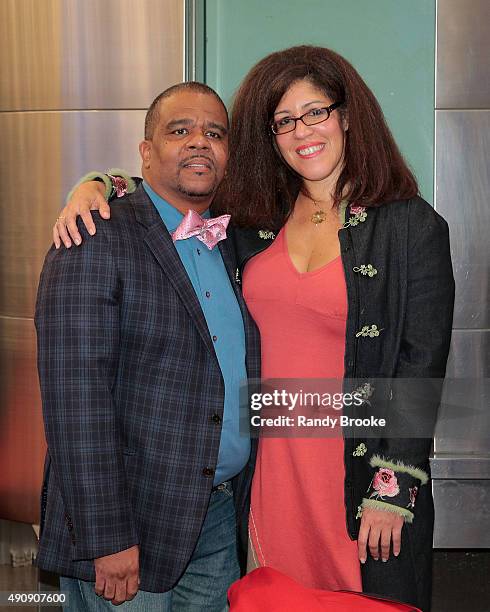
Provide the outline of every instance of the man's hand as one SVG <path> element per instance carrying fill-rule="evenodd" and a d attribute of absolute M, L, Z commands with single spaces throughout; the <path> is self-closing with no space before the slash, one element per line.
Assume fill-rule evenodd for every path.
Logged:
<path fill-rule="evenodd" d="M 139 582 L 139 547 L 136 545 L 114 554 L 108 555 L 94 560 L 96 576 L 95 589 L 96 594 L 110 600 L 114 605 L 118 605 L 126 601 L 132 600 L 135 596 L 138 590 Z"/>
<path fill-rule="evenodd" d="M 57 250 L 61 245 L 61 240 L 66 247 L 70 248 L 72 244 L 71 238 L 77 246 L 81 244 L 82 240 L 76 224 L 76 217 L 80 215 L 90 235 L 94 235 L 96 230 L 90 210 L 99 210 L 101 216 L 106 219 L 110 219 L 110 207 L 104 197 L 105 191 L 105 185 L 99 181 L 89 181 L 78 186 L 67 205 L 62 210 L 53 228 L 53 240 Z"/>
<path fill-rule="evenodd" d="M 401 533 L 404 522 L 404 518 L 397 513 L 369 508 L 363 508 L 361 522 L 358 540 L 358 549 L 359 559 L 361 563 L 365 563 L 367 556 L 367 545 L 374 560 L 378 560 L 381 552 L 381 557 L 383 561 L 388 561 L 391 541 L 394 556 L 398 556 L 401 549 Z"/>

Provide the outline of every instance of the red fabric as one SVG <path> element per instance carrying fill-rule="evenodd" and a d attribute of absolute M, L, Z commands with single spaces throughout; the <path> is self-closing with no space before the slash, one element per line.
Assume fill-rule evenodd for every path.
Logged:
<path fill-rule="evenodd" d="M 228 592 L 228 596 L 230 604 L 230 612 L 402 612 L 422 612 L 417 608 L 409 605 L 358 593 L 325 591 L 307 588 L 276 570 L 268 567 L 264 567 L 255 570 L 240 580 L 232 584 Z"/>
<path fill-rule="evenodd" d="M 273 567 L 308 587 L 332 590 L 362 591 L 361 573 L 356 542 L 350 539 L 346 527 L 344 495 L 344 442 L 340 428 L 290 428 L 278 432 L 279 437 L 261 437 L 253 483 L 249 527 L 258 565 Z M 286 231 L 283 227 L 272 246 L 247 263 L 243 277 L 243 291 L 248 307 L 260 330 L 262 350 L 262 378 L 297 379 L 279 383 L 288 391 L 327 391 L 333 394 L 342 392 L 347 308 L 347 295 L 342 262 L 340 256 L 313 272 L 298 273 L 287 251 Z M 321 416 L 339 417 L 339 412 L 324 410 Z M 305 414 L 305 409 L 297 407 L 289 415 Z M 278 409 L 273 408 L 270 415 L 263 409 L 262 416 L 274 416 Z M 316 379 L 322 379 L 322 390 Z"/>

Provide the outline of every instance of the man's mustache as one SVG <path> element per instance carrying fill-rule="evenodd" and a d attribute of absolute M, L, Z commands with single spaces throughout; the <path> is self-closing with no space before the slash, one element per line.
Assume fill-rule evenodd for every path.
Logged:
<path fill-rule="evenodd" d="M 210 157 L 204 154 L 194 154 L 186 158 L 179 163 L 179 167 L 182 168 L 191 163 L 193 159 L 198 159 L 202 161 L 206 160 L 212 168 L 212 169 L 216 170 L 216 168 L 214 160 Z"/>

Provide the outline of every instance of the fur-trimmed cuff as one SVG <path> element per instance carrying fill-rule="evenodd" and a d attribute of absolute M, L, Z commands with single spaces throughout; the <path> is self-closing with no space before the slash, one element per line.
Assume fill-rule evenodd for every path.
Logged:
<path fill-rule="evenodd" d="M 363 498 L 361 506 L 362 509 L 367 508 L 371 508 L 375 510 L 379 510 L 386 511 L 398 514 L 404 518 L 406 523 L 412 523 L 414 516 L 413 512 L 405 508 L 389 503 L 373 499 Z"/>
<path fill-rule="evenodd" d="M 415 479 L 418 479 L 422 485 L 427 483 L 429 478 L 428 474 L 423 470 L 410 465 L 405 464 L 400 461 L 390 461 L 378 455 L 373 455 L 370 460 L 370 466 L 374 468 L 379 467 L 387 468 L 399 473 L 406 473 L 410 475 Z"/>
<path fill-rule="evenodd" d="M 112 189 L 112 183 L 110 178 L 106 174 L 99 172 L 95 171 L 91 171 L 80 178 L 67 195 L 65 203 L 69 202 L 74 192 L 81 184 L 98 179 L 104 183 L 105 187 L 105 192 L 104 196 L 107 201 Z"/>
<path fill-rule="evenodd" d="M 399 461 L 392 461 L 385 459 L 378 455 L 373 455 L 370 460 L 370 466 L 376 470 L 364 499 L 363 506 L 369 506 L 377 509 L 393 511 L 405 517 L 406 522 L 413 522 L 415 504 L 419 486 L 427 483 L 429 479 L 428 474 L 423 470 Z"/>

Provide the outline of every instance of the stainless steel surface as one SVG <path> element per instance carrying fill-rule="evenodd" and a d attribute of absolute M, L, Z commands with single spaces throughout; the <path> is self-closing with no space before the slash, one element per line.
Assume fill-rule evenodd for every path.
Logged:
<path fill-rule="evenodd" d="M 466 379 L 481 379 L 490 377 L 490 330 L 453 330 L 450 350 L 446 374 L 447 379 L 463 378 Z M 487 408 L 490 404 L 490 397 L 486 406 Z"/>
<path fill-rule="evenodd" d="M 196 36 L 196 25 L 195 18 L 196 0 L 184 0 L 185 2 L 184 24 L 185 40 L 186 61 L 185 68 L 185 80 L 196 80 L 195 70 L 196 60 L 196 49 L 194 44 Z"/>
<path fill-rule="evenodd" d="M 473 379 L 465 381 L 458 385 L 460 393 L 445 394 L 439 413 L 439 419 L 436 427 L 434 441 L 434 448 L 437 453 L 445 453 L 456 456 L 461 454 L 489 456 L 490 424 L 490 415 L 488 409 L 490 393 L 490 378 L 485 379 Z M 490 470 L 487 475 L 490 479 Z"/>
<path fill-rule="evenodd" d="M 450 224 L 451 246 L 456 284 L 456 297 L 454 327 L 466 329 L 488 329 L 490 325 L 490 242 L 487 237 L 490 224 L 490 166 L 489 162 L 490 140 L 490 111 L 436 111 L 436 208 Z"/>
<path fill-rule="evenodd" d="M 435 508 L 435 517 L 434 548 L 490 548 L 489 512 L 490 502 L 490 479 L 478 480 L 449 480 L 433 480 L 433 489 Z"/>
<path fill-rule="evenodd" d="M 489 34 L 490 14 L 490 2 L 486 0 L 437 0 L 437 57 L 436 80 L 436 108 L 490 108 L 490 38 Z"/>
<path fill-rule="evenodd" d="M 112 166 L 125 168 L 136 174 L 140 174 L 140 161 L 137 144 L 142 140 L 145 111 L 85 111 L 79 112 L 48 112 L 0 113 L 0 131 L 4 154 L 0 163 L 0 225 L 2 232 L 0 255 L 3 265 L 0 274 L 0 316 L 33 317 L 38 280 L 45 254 L 51 243 L 51 228 L 68 190 L 81 175 L 92 169 L 105 169 Z"/>
<path fill-rule="evenodd" d="M 433 479 L 488 479 L 490 472 L 490 455 L 481 455 L 477 454 L 473 455 L 467 454 L 458 455 L 452 451 L 451 454 L 437 454 L 431 458 L 431 471 Z"/>
<path fill-rule="evenodd" d="M 437 0 L 437 14 L 435 192 L 435 207 L 449 222 L 456 291 L 453 337 L 447 370 L 447 380 L 434 441 L 434 456 L 431 460 L 436 516 L 434 542 L 435 548 L 490 548 L 490 534 L 488 527 L 490 496 L 490 379 L 489 375 L 490 355 L 490 248 L 486 233 L 490 223 L 490 172 L 488 158 L 490 141 L 490 3 L 486 0 Z"/>
<path fill-rule="evenodd" d="M 0 463 L 1 469 L 0 516 L 20 521 L 37 522 L 38 500 L 44 445 L 35 357 L 35 336 L 32 318 L 39 274 L 45 253 L 51 242 L 51 228 L 70 186 L 88 170 L 119 166 L 139 174 L 140 164 L 137 146 L 142 137 L 145 110 L 157 94 L 170 85 L 183 80 L 185 63 L 184 32 L 185 0 L 1 0 L 0 35 L 0 137 L 3 145 L 0 163 L 0 254 L 2 261 L 0 280 Z"/>
<path fill-rule="evenodd" d="M 36 344 L 33 320 L 0 317 L 0 464 L 1 468 L 0 489 L 0 518 L 32 523 L 39 523 L 39 493 L 42 476 L 42 469 L 45 447 L 36 364 Z"/>
<path fill-rule="evenodd" d="M 0 110 L 122 109 L 147 108 L 152 99 L 165 88 L 184 79 L 184 0 L 2 0 L 0 26 L 0 56 L 3 60 L 0 75 Z"/>
<path fill-rule="evenodd" d="M 473 459 L 477 455 L 482 458 L 490 456 L 490 412 L 488 408 L 490 404 L 490 379 L 489 375 L 490 357 L 490 331 L 476 330 L 453 330 L 453 334 L 445 384 L 434 441 L 434 449 L 436 453 L 447 453 L 461 458 L 465 452 Z M 490 479 L 490 468 L 486 475 Z"/>
<path fill-rule="evenodd" d="M 205 61 L 206 51 L 205 18 L 205 4 L 206 0 L 185 0 L 185 6 L 184 18 L 185 22 L 185 80 L 195 80 L 205 82 Z"/>
<path fill-rule="evenodd" d="M 31 564 L 33 559 L 36 557 L 38 549 L 38 539 L 32 525 L 24 523 L 4 520 L 0 518 L 0 566 L 4 564 L 10 564 L 18 567 L 22 565 Z"/>

